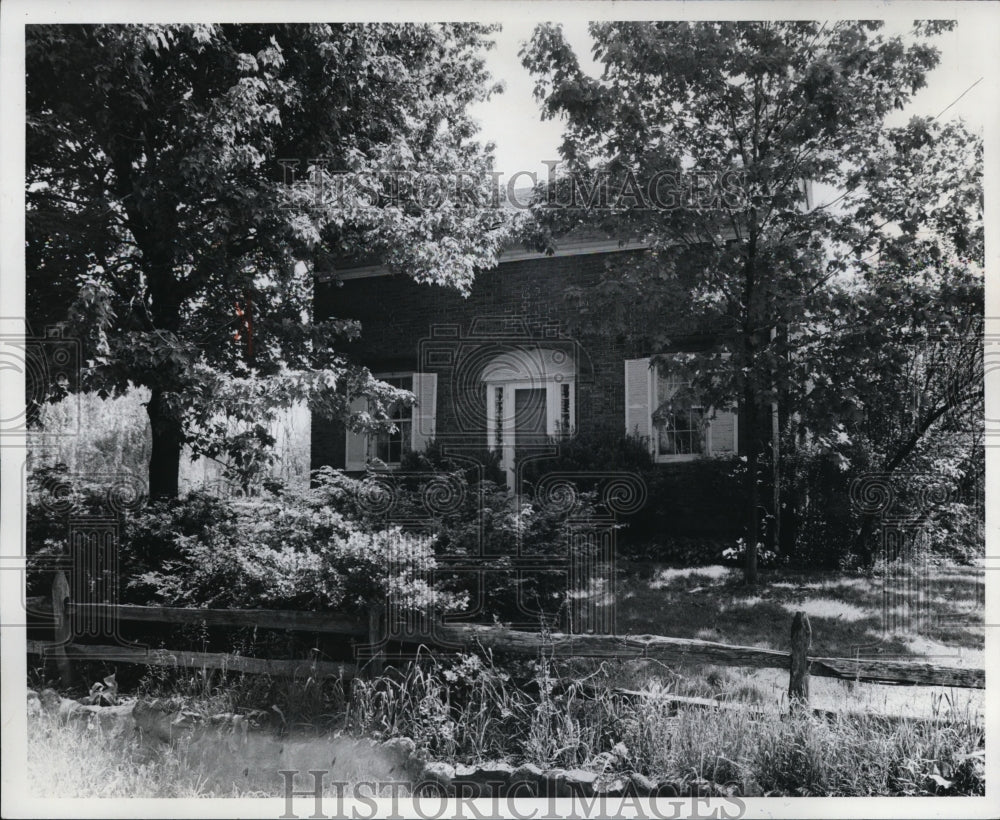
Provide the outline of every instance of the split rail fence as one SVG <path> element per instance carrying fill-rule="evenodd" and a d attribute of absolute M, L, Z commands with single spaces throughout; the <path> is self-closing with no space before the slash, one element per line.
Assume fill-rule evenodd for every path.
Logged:
<path fill-rule="evenodd" d="M 863 683 L 953 687 L 985 689 L 985 670 L 868 657 L 834 658 L 808 656 L 812 634 L 807 616 L 800 612 L 792 617 L 790 651 L 730 645 L 717 642 L 650 635 L 623 635 L 540 633 L 495 626 L 467 625 L 438 625 L 431 634 L 409 634 L 398 641 L 444 647 L 447 651 L 484 649 L 521 656 L 536 656 L 541 652 L 554 659 L 588 657 L 655 660 L 672 665 L 710 665 L 788 670 L 791 703 L 808 701 L 810 675 Z M 64 573 L 58 571 L 52 588 L 53 642 L 28 640 L 28 652 L 55 660 L 64 683 L 72 681 L 72 660 L 97 660 L 155 666 L 213 669 L 268 675 L 334 675 L 348 680 L 360 673 L 358 663 L 314 660 L 282 660 L 180 650 L 81 644 L 72 641 L 74 618 L 112 615 L 120 621 L 256 628 L 346 636 L 375 647 L 380 641 L 379 618 L 363 619 L 337 613 L 266 610 L 212 609 L 73 603 Z"/>

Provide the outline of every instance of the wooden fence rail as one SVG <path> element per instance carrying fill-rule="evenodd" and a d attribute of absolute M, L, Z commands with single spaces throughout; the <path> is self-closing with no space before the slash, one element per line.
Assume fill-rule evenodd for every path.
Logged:
<path fill-rule="evenodd" d="M 340 677 L 346 680 L 355 677 L 357 670 L 356 664 L 315 660 L 284 660 L 248 657 L 224 653 L 213 653 L 166 649 L 148 649 L 137 647 L 71 644 L 63 648 L 68 656 L 81 661 L 96 660 L 154 666 L 216 669 L 254 674 L 264 674 L 289 677 L 315 675 Z M 52 646 L 43 642 L 29 640 L 27 649 L 30 654 L 46 655 L 51 653 Z"/>
<path fill-rule="evenodd" d="M 873 658 L 829 658 L 808 656 L 811 633 L 805 613 L 796 613 L 792 624 L 791 652 L 653 635 L 544 634 L 495 626 L 465 625 L 441 625 L 431 634 L 407 634 L 398 641 L 444 647 L 448 650 L 487 648 L 501 653 L 532 656 L 542 652 L 556 659 L 595 657 L 626 659 L 651 659 L 674 665 L 714 664 L 722 666 L 781 669 L 790 671 L 789 700 L 807 702 L 809 675 L 866 683 L 956 687 L 985 689 L 985 670 Z M 269 610 L 226 610 L 127 605 L 78 604 L 68 601 L 68 587 L 58 572 L 51 601 L 55 618 L 55 642 L 29 641 L 28 652 L 56 657 L 66 683 L 70 674 L 68 656 L 142 664 L 226 669 L 251 673 L 290 675 L 308 672 L 352 677 L 357 671 L 355 664 L 313 660 L 292 661 L 250 658 L 228 654 L 85 645 L 66 643 L 72 615 L 95 615 L 95 610 L 128 621 L 225 626 L 244 626 L 343 635 L 376 643 L 379 636 L 372 633 L 371 621 L 342 614 Z"/>

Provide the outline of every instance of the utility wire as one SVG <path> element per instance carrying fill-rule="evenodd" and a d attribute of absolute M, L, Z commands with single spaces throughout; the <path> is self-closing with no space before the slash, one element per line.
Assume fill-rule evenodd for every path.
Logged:
<path fill-rule="evenodd" d="M 970 91 L 984 79 L 984 77 L 980 77 L 952 102 L 936 115 L 934 119 L 938 118 L 966 95 Z"/>

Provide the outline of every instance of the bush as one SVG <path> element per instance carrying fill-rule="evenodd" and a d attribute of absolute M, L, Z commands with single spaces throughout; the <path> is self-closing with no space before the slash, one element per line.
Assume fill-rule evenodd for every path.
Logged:
<path fill-rule="evenodd" d="M 67 540 L 70 519 L 76 517 L 97 517 L 117 523 L 120 532 L 125 519 L 125 510 L 118 506 L 117 499 L 108 497 L 117 489 L 86 482 L 69 480 L 67 464 L 59 463 L 35 468 L 28 473 L 26 483 L 26 592 L 28 596 L 49 595 L 53 572 L 57 564 L 64 565 L 63 558 L 68 555 Z M 95 569 L 87 579 L 83 579 L 87 585 L 99 581 L 94 575 Z M 141 504 L 141 497 L 131 500 Z"/>
<path fill-rule="evenodd" d="M 962 459 L 931 458 L 919 451 L 902 467 L 888 477 L 868 465 L 867 454 L 853 453 L 851 459 L 841 459 L 814 444 L 799 444 L 799 449 L 785 457 L 782 494 L 787 512 L 783 520 L 783 552 L 794 565 L 830 568 L 859 567 L 878 553 L 881 516 L 903 524 L 929 554 L 966 564 L 984 555 L 985 546 L 981 464 L 977 458 Z M 863 507 L 870 500 L 875 518 L 868 543 L 856 543 L 863 524 Z M 890 508 L 883 509 L 881 503 L 892 503 Z"/>
<path fill-rule="evenodd" d="M 739 537 L 735 544 L 724 549 L 721 556 L 723 563 L 740 567 L 745 566 L 747 545 L 745 539 Z M 781 558 L 775 551 L 767 549 L 764 545 L 758 542 L 757 547 L 757 563 L 759 567 L 772 567 L 781 563 Z"/>
<path fill-rule="evenodd" d="M 421 612 L 432 606 L 448 612 L 464 605 L 462 598 L 430 585 L 436 565 L 430 539 L 407 536 L 397 526 L 374 530 L 363 521 L 343 515 L 326 505 L 323 492 L 310 491 L 263 497 L 247 501 L 206 502 L 201 496 L 189 497 L 186 503 L 150 507 L 136 522 L 130 547 L 137 554 L 144 540 L 139 534 L 150 533 L 158 541 L 166 532 L 172 558 L 163 561 L 160 568 L 143 573 L 131 583 L 132 590 L 145 589 L 158 602 L 184 606 L 253 607 L 361 612 L 389 597 L 400 609 Z M 200 518 L 211 507 L 213 520 L 202 522 L 198 532 L 190 532 L 190 523 Z"/>
<path fill-rule="evenodd" d="M 423 451 L 409 451 L 404 455 L 401 466 L 402 473 L 438 472 L 450 473 L 462 471 L 468 484 L 476 484 L 482 479 L 502 486 L 506 481 L 506 475 L 500 464 L 500 456 L 498 452 L 486 449 L 475 451 L 462 450 L 461 455 L 447 453 L 443 445 L 436 441 L 431 441 Z"/>
<path fill-rule="evenodd" d="M 399 527 L 375 527 L 360 514 L 344 514 L 329 502 L 339 493 L 347 513 L 363 495 L 364 483 L 340 475 L 338 483 L 298 493 L 266 494 L 252 500 L 220 499 L 202 492 L 151 503 L 137 510 L 122 509 L 114 514 L 120 538 L 117 566 L 121 601 L 166 605 L 361 611 L 389 596 L 403 609 L 424 611 L 430 606 L 449 612 L 464 605 L 463 597 L 430 585 L 436 565 L 430 538 L 417 538 L 403 533 Z M 68 481 L 62 465 L 35 471 L 30 478 L 28 508 L 29 594 L 47 594 L 53 558 L 65 555 L 68 515 L 110 515 L 106 495 L 102 489 Z"/>
<path fill-rule="evenodd" d="M 588 593 L 567 588 L 572 563 L 589 566 L 600 560 L 600 540 L 586 536 L 595 518 L 605 517 L 604 529 L 615 526 L 590 493 L 579 493 L 571 507 L 510 495 L 506 486 L 484 478 L 466 463 L 450 471 L 455 464 L 434 451 L 417 462 L 420 471 L 371 474 L 360 480 L 328 468 L 318 471 L 309 490 L 264 493 L 253 499 L 222 499 L 200 492 L 119 513 L 119 595 L 122 602 L 192 607 L 269 608 L 360 612 L 388 597 L 401 609 L 416 613 L 464 611 L 478 620 L 512 620 L 522 623 L 566 623 L 571 602 Z M 77 513 L 106 511 L 99 489 L 72 486 L 42 470 L 34 478 L 35 491 L 29 509 L 32 553 L 38 557 L 64 553 L 66 517 L 44 513 L 56 495 Z M 33 593 L 47 594 L 50 576 L 32 573 Z"/>
<path fill-rule="evenodd" d="M 612 473 L 629 473 L 638 477 L 645 490 L 646 502 L 633 513 L 619 517 L 622 528 L 619 543 L 624 555 L 676 562 L 696 542 L 703 544 L 693 553 L 697 564 L 717 561 L 722 549 L 741 535 L 742 487 L 734 472 L 732 459 L 704 458 L 661 466 L 654 462 L 643 439 L 603 428 L 566 438 L 553 439 L 552 444 L 558 447 L 558 454 L 552 458 L 535 460 L 526 465 L 524 476 L 527 488 L 535 486 L 547 475 L 558 472 L 592 474 L 594 480 L 578 479 L 580 489 L 594 490 Z"/>
<path fill-rule="evenodd" d="M 315 484 L 326 505 L 374 530 L 396 525 L 413 534 L 433 533 L 435 555 L 451 569 L 442 581 L 450 591 L 470 597 L 469 615 L 479 620 L 553 621 L 567 615 L 571 593 L 566 583 L 573 559 L 589 566 L 599 559 L 599 539 L 585 537 L 597 527 L 613 528 L 615 524 L 599 506 L 593 493 L 579 492 L 568 507 L 561 498 L 536 501 L 525 495 L 512 495 L 505 485 L 480 476 L 482 471 L 432 454 L 409 462 L 421 468 L 415 473 L 401 471 L 372 473 L 358 482 L 326 467 L 316 473 Z M 531 571 L 524 571 L 525 561 L 531 561 Z M 595 518 L 605 520 L 607 524 L 594 523 Z"/>

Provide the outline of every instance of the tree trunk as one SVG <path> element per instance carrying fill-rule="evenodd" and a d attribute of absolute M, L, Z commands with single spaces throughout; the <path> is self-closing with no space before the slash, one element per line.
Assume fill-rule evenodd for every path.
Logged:
<path fill-rule="evenodd" d="M 153 388 L 147 408 L 152 434 L 152 448 L 148 473 L 150 498 L 177 498 L 179 487 L 179 468 L 183 439 L 180 421 L 171 411 L 165 400 L 163 392 L 160 388 Z"/>
<path fill-rule="evenodd" d="M 758 408 L 755 373 L 756 361 L 756 345 L 755 332 L 756 306 L 759 300 L 755 287 L 756 225 L 756 213 L 752 208 L 750 213 L 751 233 L 744 270 L 743 305 L 746 312 L 742 318 L 742 347 L 741 356 L 744 375 L 742 400 L 745 425 L 744 447 L 746 452 L 745 497 L 746 508 L 744 533 L 745 547 L 744 580 L 748 585 L 755 585 L 758 579 L 757 568 L 757 544 L 759 529 L 759 502 L 757 478 L 757 470 L 759 443 Z"/>
<path fill-rule="evenodd" d="M 754 585 L 758 582 L 757 559 L 757 546 L 760 530 L 759 512 L 758 455 L 760 437 L 759 434 L 756 396 L 752 386 L 748 385 L 744 393 L 746 440 L 746 451 L 745 500 L 747 505 L 745 535 L 745 554 L 744 579 L 747 584 Z"/>

